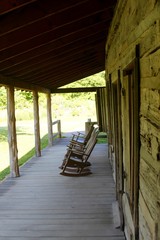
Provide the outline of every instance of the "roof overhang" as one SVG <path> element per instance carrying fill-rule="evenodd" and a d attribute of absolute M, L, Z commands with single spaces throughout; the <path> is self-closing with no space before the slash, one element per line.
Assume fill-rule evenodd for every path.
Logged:
<path fill-rule="evenodd" d="M 115 7 L 117 0 L 108 1 L 106 0 L 60 0 L 1 0 L 0 9 L 0 84 L 13 83 L 26 89 L 36 87 L 46 91 L 58 88 L 65 85 L 104 70 L 105 66 L 105 45 L 109 29 L 113 16 Z"/>

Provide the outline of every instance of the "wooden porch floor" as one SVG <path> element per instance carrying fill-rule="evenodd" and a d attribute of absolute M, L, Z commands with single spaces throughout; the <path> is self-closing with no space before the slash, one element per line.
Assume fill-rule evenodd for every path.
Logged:
<path fill-rule="evenodd" d="M 123 233 L 120 229 L 115 228 L 113 214 L 112 203 L 115 202 L 115 188 L 112 176 L 111 168 L 106 156 L 107 150 L 106 144 L 97 144 L 90 158 L 92 165 L 91 169 L 93 174 L 84 177 L 70 177 L 59 175 L 60 170 L 59 167 L 63 158 L 66 148 L 68 142 L 68 138 L 63 138 L 52 147 L 42 151 L 42 157 L 38 158 L 34 157 L 20 169 L 21 177 L 14 179 L 8 178 L 0 184 L 0 240 L 35 240 L 39 239 L 48 240 L 110 240 L 125 240 Z"/>

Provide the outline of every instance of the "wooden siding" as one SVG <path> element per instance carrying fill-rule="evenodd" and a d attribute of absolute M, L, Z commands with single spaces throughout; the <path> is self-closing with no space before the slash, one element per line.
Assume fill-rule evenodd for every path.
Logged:
<path fill-rule="evenodd" d="M 139 240 L 160 240 L 160 224 L 159 220 L 160 214 L 160 157 L 160 13 L 160 2 L 155 0 L 150 0 L 146 2 L 145 0 L 140 1 L 136 0 L 119 0 L 116 12 L 112 24 L 108 40 L 106 46 L 106 71 L 108 74 L 108 83 L 111 78 L 114 85 L 117 80 L 117 71 L 120 71 L 120 76 L 122 85 L 125 81 L 124 70 L 134 68 L 133 64 L 135 57 L 135 48 L 138 43 L 140 47 L 140 107 L 139 119 L 140 125 L 140 155 L 139 159 L 140 163 L 139 171 L 139 186 L 137 186 L 137 193 L 139 190 L 139 201 L 137 204 L 139 205 Z M 123 169 L 129 165 L 129 157 L 125 151 L 130 147 L 127 146 L 129 138 L 127 131 L 126 112 L 129 111 L 129 106 L 124 104 L 124 99 L 129 94 L 123 86 L 122 87 L 122 123 L 123 131 L 122 135 L 123 145 L 123 160 L 126 164 Z M 125 231 L 127 239 L 136 239 L 138 238 L 135 234 L 134 218 L 128 198 L 128 194 L 124 193 L 123 201 L 124 205 Z M 130 176 L 123 175 L 125 186 L 130 192 Z M 113 162 L 116 155 L 114 148 L 112 148 L 113 152 L 111 157 Z"/>
<path fill-rule="evenodd" d="M 97 144 L 90 158 L 92 165 L 92 170 L 93 174 L 85 177 L 68 177 L 60 175 L 59 165 L 60 165 L 66 150 L 66 145 L 68 142 L 68 138 L 63 138 L 53 146 L 42 151 L 42 157 L 34 157 L 20 169 L 21 173 L 21 177 L 12 179 L 8 178 L 0 184 L 0 240 L 32 240 L 40 239 L 47 240 L 51 239 L 66 240 L 71 239 L 84 240 L 124 240 L 124 233 L 115 225 L 113 208 L 115 201 L 115 185 L 112 176 L 111 168 L 107 156 L 107 144 Z"/>

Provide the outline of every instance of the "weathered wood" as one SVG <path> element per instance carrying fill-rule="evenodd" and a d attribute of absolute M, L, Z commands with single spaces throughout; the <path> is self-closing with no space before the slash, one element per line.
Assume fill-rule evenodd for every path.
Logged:
<path fill-rule="evenodd" d="M 47 240 L 52 239 L 69 240 L 125 240 L 124 234 L 120 229 L 116 229 L 113 220 L 113 212 L 112 205 L 115 201 L 115 187 L 109 162 L 107 158 L 107 144 L 96 144 L 94 152 L 90 157 L 92 164 L 92 168 L 93 174 L 86 177 L 75 178 L 69 177 L 64 177 L 59 174 L 59 166 L 66 151 L 66 145 L 70 138 L 61 138 L 58 143 L 51 147 L 43 150 L 41 159 L 34 157 L 21 168 L 22 174 L 21 178 L 12 180 L 8 178 L 4 182 L 0 184 L 0 236 L 0 240 L 25 240 L 30 239 L 35 240 L 42 239 Z"/>
<path fill-rule="evenodd" d="M 125 221 L 126 221 L 125 224 L 125 229 L 124 227 L 125 234 L 127 239 L 135 239 L 135 231 L 134 226 L 133 219 L 131 214 L 129 201 L 126 193 L 124 193 L 123 196 L 123 206 Z"/>
<path fill-rule="evenodd" d="M 140 197 L 139 199 L 141 211 L 143 211 L 140 213 L 144 215 L 143 216 L 147 224 L 147 227 L 145 223 L 144 227 L 146 228 L 149 228 L 149 230 L 151 234 L 152 239 L 153 240 L 158 240 L 157 221 L 156 223 L 150 214 L 149 210 L 145 201 L 141 192 L 140 193 Z M 145 239 L 147 239 L 145 240 L 151 239 L 150 236 L 148 239 L 147 234 Z M 146 234 L 147 230 L 146 232 L 144 231 L 145 233 L 143 234 Z"/>
<path fill-rule="evenodd" d="M 98 123 L 100 127 L 100 131 L 105 132 L 107 132 L 107 115 L 106 100 L 107 96 L 105 95 L 107 95 L 106 88 L 102 87 L 103 88 L 99 87 L 101 88 L 97 88 L 96 101 L 96 107 L 97 113 Z"/>
<path fill-rule="evenodd" d="M 79 88 L 62 88 L 52 89 L 52 93 L 65 93 L 80 92 L 95 92 L 99 89 L 104 88 L 106 87 L 88 87 L 86 88 L 83 87 Z"/>
<path fill-rule="evenodd" d="M 133 173 L 133 201 L 134 205 L 133 212 L 133 216 L 135 227 L 135 232 L 136 238 L 138 238 L 139 232 L 139 207 L 138 209 L 139 203 L 139 179 L 140 179 L 139 175 L 140 171 L 139 167 L 140 163 L 140 121 L 139 117 L 140 113 L 140 61 L 140 48 L 138 44 L 135 49 L 135 53 L 134 72 L 134 80 L 133 86 L 134 90 L 133 95 L 133 121 L 133 153 L 134 159 L 133 157 L 134 165 L 134 169 L 132 169 Z"/>
<path fill-rule="evenodd" d="M 120 193 L 119 182 L 119 166 L 118 149 L 118 120 L 117 122 L 118 118 L 118 113 L 117 102 L 118 104 L 117 95 L 117 81 L 115 84 L 115 81 L 112 85 L 112 102 L 113 100 L 112 104 L 113 118 L 113 131 L 114 147 L 115 163 L 115 177 L 116 191 L 116 195 L 118 200 L 119 191 Z"/>
<path fill-rule="evenodd" d="M 101 104 L 100 91 L 97 91 L 96 97 L 97 111 L 97 119 L 99 127 L 99 130 L 102 131 L 102 110 L 101 106 L 102 108 Z"/>
<path fill-rule="evenodd" d="M 123 143 L 123 158 L 124 176 L 124 190 L 129 196 L 130 194 L 130 156 L 130 132 L 129 113 L 129 93 L 128 89 L 129 87 L 129 83 L 128 76 L 126 76 L 123 78 L 122 89 L 123 93 L 122 102 L 122 125 Z"/>
<path fill-rule="evenodd" d="M 111 77 L 112 76 L 109 76 L 109 80 L 106 81 L 107 95 L 107 106 L 108 116 L 107 114 L 108 118 L 108 131 L 107 133 L 108 137 L 108 141 L 109 145 L 112 144 L 112 137 L 111 130 L 112 132 L 111 125 L 111 106 L 110 91 Z"/>
<path fill-rule="evenodd" d="M 57 124 L 57 132 L 52 135 L 52 137 L 54 137 L 58 136 L 60 139 L 62 137 L 61 128 L 61 120 L 57 120 L 53 122 L 52 121 L 52 126 Z"/>
<path fill-rule="evenodd" d="M 48 145 L 51 146 L 53 145 L 53 138 L 52 123 L 52 115 L 51 100 L 51 95 L 50 93 L 46 95 L 47 97 L 47 113 L 48 127 Z"/>
<path fill-rule="evenodd" d="M 118 199 L 120 211 L 120 226 L 122 230 L 124 227 L 123 207 L 122 204 L 122 197 L 124 189 L 123 174 L 123 147 L 122 130 L 122 120 L 121 97 L 121 81 L 120 70 L 118 70 L 117 87 L 117 105 L 118 123 L 118 145 L 117 149 L 118 153 L 118 162 L 119 180 L 119 188 Z"/>
<path fill-rule="evenodd" d="M 147 5 L 145 0 L 139 1 L 127 0 L 118 2 L 114 17 L 111 26 L 106 46 L 106 72 L 112 76 L 112 82 L 116 82 L 115 72 L 120 69 L 122 85 L 122 131 L 123 144 L 124 178 L 124 190 L 128 198 L 128 209 L 124 208 L 125 224 L 125 231 L 128 232 L 128 239 L 132 239 L 131 234 L 134 240 L 138 238 L 138 231 L 140 240 L 152 240 L 152 236 L 148 232 L 146 225 L 149 225 L 149 219 L 145 219 L 142 213 L 142 209 L 145 202 L 149 212 L 153 219 L 158 225 L 158 229 L 160 229 L 160 225 L 157 214 L 159 211 L 159 175 L 160 169 L 159 165 L 160 153 L 160 101 L 159 103 L 160 95 L 160 67 L 159 63 L 160 53 L 160 18 L 159 20 L 160 4 L 157 0 L 149 1 Z M 133 229 L 133 234 L 128 221 L 128 213 L 130 207 L 130 214 L 133 218 L 134 226 L 137 230 L 137 237 Z M 139 181 L 140 183 L 140 190 L 143 195 L 144 202 L 139 200 Z M 135 57 L 135 47 L 138 43 L 140 47 L 140 51 L 136 51 L 136 61 L 134 61 Z M 131 84 L 130 92 L 128 94 L 129 84 Z M 127 79 L 127 74 L 130 75 L 133 73 L 131 77 Z M 113 152 L 111 157 L 113 158 L 116 154 Z M 112 122 L 109 130 L 112 131 Z M 132 80 L 133 76 L 135 79 L 134 83 Z M 127 86 L 126 80 L 129 82 Z M 137 221 L 140 216 L 139 223 Z M 130 103 L 127 102 L 130 98 Z M 139 167 L 140 160 L 140 169 Z"/>
<path fill-rule="evenodd" d="M 23 81 L 19 81 L 11 78 L 9 77 L 4 76 L 0 74 L 0 84 L 4 85 L 5 86 L 10 86 L 14 87 L 18 89 L 22 89 L 32 91 L 38 91 L 44 93 L 50 93 L 50 90 L 46 88 L 40 87 L 37 85 L 31 84 L 27 82 Z"/>
<path fill-rule="evenodd" d="M 60 138 L 62 137 L 61 128 L 61 120 L 59 120 L 57 128 L 58 128 L 59 139 Z"/>
<path fill-rule="evenodd" d="M 141 169 L 142 167 L 140 178 L 141 176 L 140 187 L 142 193 L 143 191 L 143 196 L 145 200 L 146 204 L 152 215 L 153 219 L 157 219 L 157 214 L 158 214 L 157 210 L 157 206 L 156 199 L 158 199 L 158 194 L 157 179 L 157 175 L 154 169 L 150 167 L 152 166 L 150 165 L 148 165 L 142 158 L 141 161 Z M 150 181 L 146 181 L 149 177 Z"/>
<path fill-rule="evenodd" d="M 39 112 L 38 97 L 38 93 L 37 91 L 33 91 L 33 96 L 34 112 L 34 124 L 35 140 L 35 152 L 37 157 L 40 157 L 41 155 L 41 149 L 40 134 L 40 129 L 39 116 Z"/>
<path fill-rule="evenodd" d="M 13 2 L 11 2 L 7 0 L 1 0 L 1 3 L 0 14 L 4 14 L 14 10 L 25 6 L 31 3 L 32 2 L 36 1 L 34 0 L 26 0 L 28 1 L 24 0 L 17 0 Z"/>
<path fill-rule="evenodd" d="M 17 144 L 16 127 L 15 109 L 14 92 L 14 88 L 10 86 L 11 87 L 7 87 L 7 105 L 8 123 L 8 140 L 9 146 L 10 164 L 10 173 L 11 177 L 18 177 L 20 176 L 18 162 L 18 153 Z"/>

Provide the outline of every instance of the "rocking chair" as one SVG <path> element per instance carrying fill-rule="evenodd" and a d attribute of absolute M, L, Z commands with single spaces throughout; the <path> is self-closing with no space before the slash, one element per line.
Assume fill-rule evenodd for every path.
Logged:
<path fill-rule="evenodd" d="M 97 137 L 98 133 L 99 133 L 98 128 L 94 128 L 94 130 L 91 135 L 91 136 L 86 145 L 84 148 L 80 148 L 79 146 L 75 145 L 71 148 L 68 148 L 67 155 L 66 153 L 65 158 L 61 167 L 62 169 L 61 175 L 72 176 L 82 176 L 87 175 L 92 173 L 88 167 L 91 165 L 88 161 L 88 160 L 97 141 Z"/>

